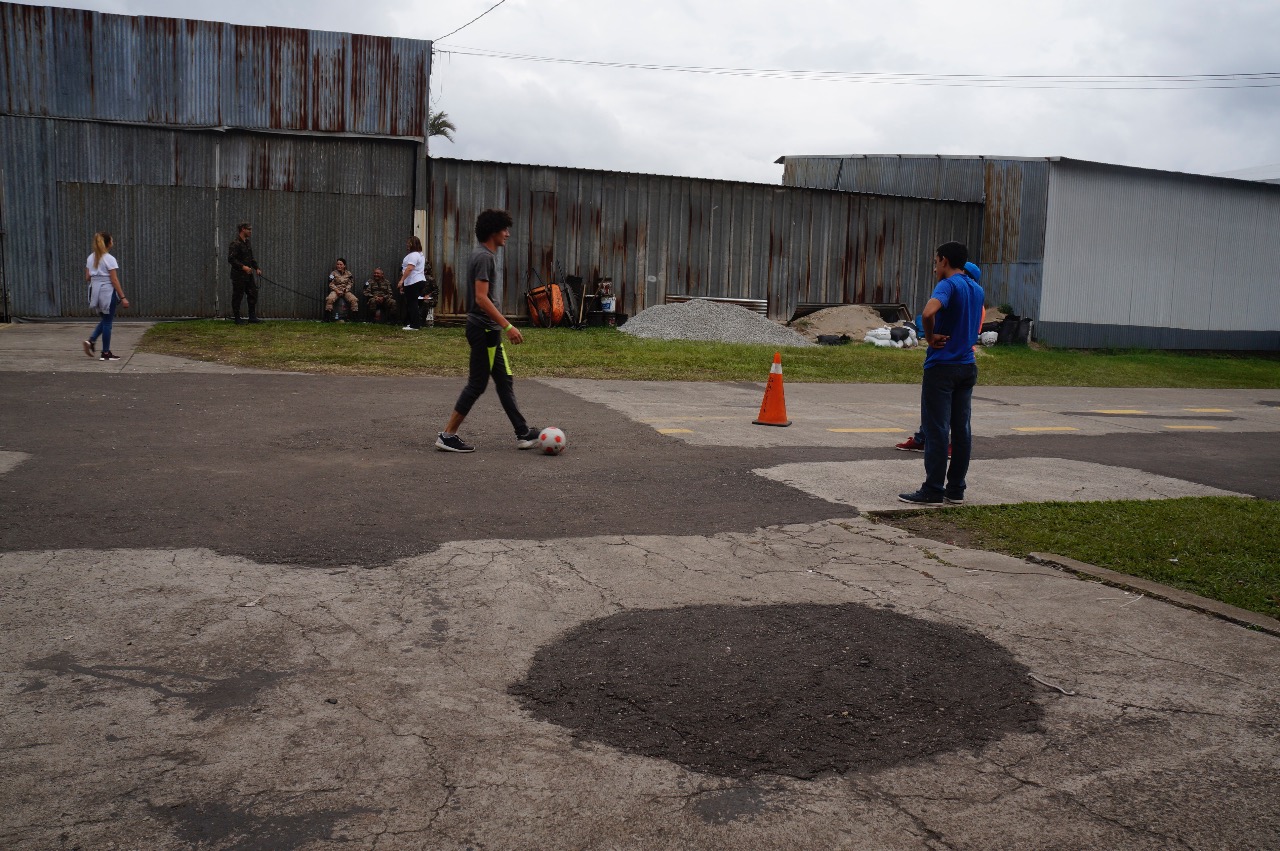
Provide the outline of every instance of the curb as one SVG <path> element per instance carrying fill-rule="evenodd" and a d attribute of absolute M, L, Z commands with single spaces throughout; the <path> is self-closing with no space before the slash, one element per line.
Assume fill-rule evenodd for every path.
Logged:
<path fill-rule="evenodd" d="M 1079 575 L 1087 576 L 1119 588 L 1140 592 L 1144 595 L 1219 618 L 1275 636 L 1280 638 L 1280 621 L 1270 617 L 1158 583 L 1054 554 L 1042 553 L 1029 553 L 1027 557 L 1031 562 L 1061 569 Z"/>

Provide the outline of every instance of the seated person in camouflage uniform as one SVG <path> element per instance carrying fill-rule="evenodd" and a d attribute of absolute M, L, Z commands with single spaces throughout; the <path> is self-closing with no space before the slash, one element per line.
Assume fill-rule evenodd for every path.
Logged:
<path fill-rule="evenodd" d="M 332 312 L 338 299 L 343 298 L 349 306 L 351 315 L 355 315 L 359 307 L 358 299 L 352 290 L 354 283 L 353 276 L 347 269 L 345 258 L 337 258 L 335 268 L 329 275 L 329 292 L 324 303 L 326 313 Z"/>
<path fill-rule="evenodd" d="M 398 307 L 394 284 L 387 279 L 381 268 L 376 268 L 371 279 L 367 280 L 364 285 L 364 292 L 367 304 L 374 317 L 374 321 L 381 321 L 384 317 L 389 318 L 394 316 Z"/>

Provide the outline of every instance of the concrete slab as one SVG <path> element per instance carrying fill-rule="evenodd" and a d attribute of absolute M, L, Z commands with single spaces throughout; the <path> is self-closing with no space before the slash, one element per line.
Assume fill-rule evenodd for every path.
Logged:
<path fill-rule="evenodd" d="M 50 372 L 54 373 L 83 372 L 111 374 L 150 373 L 223 374 L 269 374 L 268 371 L 235 367 L 136 351 L 139 341 L 154 322 L 118 320 L 113 325 L 113 350 L 122 360 L 105 363 L 85 355 L 81 343 L 92 331 L 94 323 L 83 321 L 16 323 L 0 326 L 0 372 Z"/>
<path fill-rule="evenodd" d="M 0 661 L 6 765 L 0 843 L 15 850 L 62 847 L 229 848 L 246 836 L 270 837 L 273 848 L 318 848 L 337 840 L 352 848 L 926 849 L 1265 848 L 1280 835 L 1275 765 L 1280 761 L 1280 647 L 1276 638 L 1004 556 L 967 553 L 858 518 L 704 537 L 622 536 L 541 541 L 498 539 L 453 542 L 430 554 L 371 569 L 301 569 L 224 557 L 202 550 L 43 551 L 0 554 L 6 613 Z M 526 669 L 536 649 L 577 624 L 623 610 L 715 603 L 742 605 L 785 602 L 864 604 L 976 631 L 1008 648 L 1033 674 L 1045 717 L 1040 733 L 1009 735 L 977 751 L 950 751 L 880 770 L 806 781 L 763 775 L 742 783 L 576 739 L 570 730 L 530 719 L 506 690 Z"/>
<path fill-rule="evenodd" d="M 990 505 L 1032 502 L 1166 499 L 1189 496 L 1248 496 L 1244 494 L 1131 469 L 1066 459 L 1029 457 L 1010 461 L 973 460 L 967 480 L 975 484 L 966 492 L 966 505 Z M 921 456 L 914 453 L 910 459 L 791 463 L 753 470 L 756 474 L 791 486 L 817 497 L 865 511 L 919 510 L 899 501 L 896 494 L 917 488 L 924 479 Z"/>

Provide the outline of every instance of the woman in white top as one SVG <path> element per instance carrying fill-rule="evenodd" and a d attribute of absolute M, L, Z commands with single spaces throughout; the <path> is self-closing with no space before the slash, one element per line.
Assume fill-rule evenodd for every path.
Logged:
<path fill-rule="evenodd" d="M 88 285 L 89 306 L 100 314 L 100 320 L 87 340 L 82 343 L 85 354 L 91 358 L 95 357 L 95 344 L 100 335 L 103 341 L 103 350 L 99 359 L 103 361 L 120 360 L 111 352 L 111 337 L 113 320 L 117 306 L 129 307 L 129 301 L 124 295 L 118 274 L 119 263 L 108 251 L 114 246 L 110 233 L 100 232 L 94 235 L 93 252 L 86 260 L 85 280 Z"/>
<path fill-rule="evenodd" d="M 407 324 L 402 330 L 416 330 L 422 328 L 421 307 L 422 303 L 419 299 L 425 277 L 424 271 L 425 260 L 420 239 L 412 235 L 406 242 L 407 253 L 402 262 L 402 272 L 398 285 L 399 292 L 403 294 Z"/>

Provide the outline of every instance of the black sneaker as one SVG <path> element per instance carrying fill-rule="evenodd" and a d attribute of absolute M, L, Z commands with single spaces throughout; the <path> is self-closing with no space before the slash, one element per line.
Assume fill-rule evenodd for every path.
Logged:
<path fill-rule="evenodd" d="M 113 361 L 120 360 L 121 358 L 108 351 L 102 353 L 99 359 L 102 361 Z"/>
<path fill-rule="evenodd" d="M 446 437 L 443 433 L 439 433 L 435 445 L 438 450 L 443 451 L 461 453 L 469 453 L 474 451 L 474 446 L 466 443 L 456 434 L 451 436 Z"/>
<path fill-rule="evenodd" d="M 539 437 L 542 429 L 534 427 L 530 427 L 523 436 L 517 438 L 517 448 L 523 450 L 536 447 L 539 443 Z"/>
<path fill-rule="evenodd" d="M 906 503 L 924 506 L 940 506 L 944 504 L 944 497 L 940 494 L 932 494 L 921 489 L 911 493 L 903 493 L 898 496 L 899 500 Z"/>
<path fill-rule="evenodd" d="M 960 505 L 964 504 L 964 494 L 960 493 L 944 492 L 944 503 L 951 505 Z"/>

